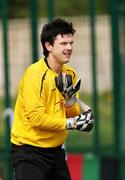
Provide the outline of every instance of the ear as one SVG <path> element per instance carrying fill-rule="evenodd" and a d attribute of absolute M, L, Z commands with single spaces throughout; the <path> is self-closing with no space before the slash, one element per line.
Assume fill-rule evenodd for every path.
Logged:
<path fill-rule="evenodd" d="M 49 42 L 45 42 L 45 46 L 48 51 L 51 52 L 52 46 Z"/>

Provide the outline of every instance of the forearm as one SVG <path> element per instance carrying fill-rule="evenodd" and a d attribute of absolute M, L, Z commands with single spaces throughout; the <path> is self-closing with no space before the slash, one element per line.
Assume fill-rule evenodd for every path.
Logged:
<path fill-rule="evenodd" d="M 69 107 L 65 107 L 66 109 L 66 117 L 68 118 L 72 117 L 77 116 L 80 114 L 80 108 L 78 104 L 76 103 L 73 104 L 73 105 Z"/>
<path fill-rule="evenodd" d="M 47 114 L 47 113 L 40 108 L 35 108 L 35 111 L 33 110 L 28 111 L 26 117 L 27 115 L 27 119 L 29 119 L 29 124 L 30 122 L 31 127 L 38 127 L 42 129 L 45 129 L 49 131 L 49 130 L 56 131 L 62 131 L 66 129 L 66 118 L 64 117 L 57 117 L 54 115 Z"/>

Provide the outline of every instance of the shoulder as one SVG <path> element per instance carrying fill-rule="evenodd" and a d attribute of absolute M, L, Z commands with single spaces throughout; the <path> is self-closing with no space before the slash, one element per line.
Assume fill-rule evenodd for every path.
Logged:
<path fill-rule="evenodd" d="M 48 69 L 44 61 L 44 59 L 40 59 L 35 63 L 31 64 L 26 70 L 24 74 L 24 76 L 29 74 L 30 75 L 31 73 L 32 77 L 34 75 L 43 74 L 41 73 L 45 74 L 43 73 Z"/>
<path fill-rule="evenodd" d="M 76 78 L 77 78 L 78 75 L 77 74 L 76 70 L 72 67 L 66 64 L 64 64 L 63 69 L 63 71 L 67 73 L 72 75 L 73 79 Z"/>

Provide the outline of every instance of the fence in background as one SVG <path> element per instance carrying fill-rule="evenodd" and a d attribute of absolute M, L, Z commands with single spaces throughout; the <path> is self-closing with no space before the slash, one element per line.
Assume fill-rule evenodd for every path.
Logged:
<path fill-rule="evenodd" d="M 77 153 L 92 153 L 98 156 L 112 156 L 121 160 L 120 163 L 120 170 L 123 177 L 118 180 L 123 180 L 125 176 L 124 171 L 124 157 L 125 153 L 124 136 L 125 122 L 124 124 L 125 114 L 124 110 L 125 106 L 125 83 L 124 78 L 125 56 L 125 3 L 121 0 L 112 0 L 109 5 L 109 14 L 103 15 L 96 15 L 96 2 L 89 0 L 87 6 L 88 12 L 85 16 L 84 14 L 78 17 L 66 16 L 65 19 L 72 21 L 76 29 L 76 33 L 74 49 L 74 53 L 70 65 L 74 67 L 77 71 L 82 80 L 81 94 L 81 98 L 91 105 L 93 107 L 96 121 L 94 131 L 88 134 L 71 131 L 69 137 L 66 143 L 67 151 Z M 10 127 L 9 123 L 10 115 L 3 118 L 2 114 L 10 111 L 6 111 L 10 106 L 13 110 L 13 99 L 16 97 L 18 82 L 20 78 L 27 66 L 42 56 L 42 51 L 39 38 L 43 24 L 53 19 L 56 15 L 57 10 L 56 1 L 48 0 L 46 4 L 47 17 L 45 18 L 41 17 L 38 12 L 44 8 L 40 5 L 40 1 L 31 0 L 27 7 L 29 15 L 27 18 L 18 17 L 11 20 L 8 15 L 9 5 L 8 0 L 0 0 L 0 76 L 2 77 L 0 81 L 0 95 L 1 99 L 0 106 L 0 137 L 1 141 L 0 146 L 0 176 L 4 177 L 5 180 L 12 179 L 12 173 L 9 152 L 10 146 L 9 141 Z"/>

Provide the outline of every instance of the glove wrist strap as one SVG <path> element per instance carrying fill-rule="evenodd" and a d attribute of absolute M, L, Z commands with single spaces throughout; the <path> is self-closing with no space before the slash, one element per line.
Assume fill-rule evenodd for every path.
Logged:
<path fill-rule="evenodd" d="M 72 106 L 76 103 L 76 97 L 75 96 L 69 100 L 66 101 L 65 106 L 67 108 L 71 107 Z"/>
<path fill-rule="evenodd" d="M 66 124 L 66 128 L 69 130 L 70 129 L 76 129 L 76 127 L 75 118 L 67 118 Z"/>

